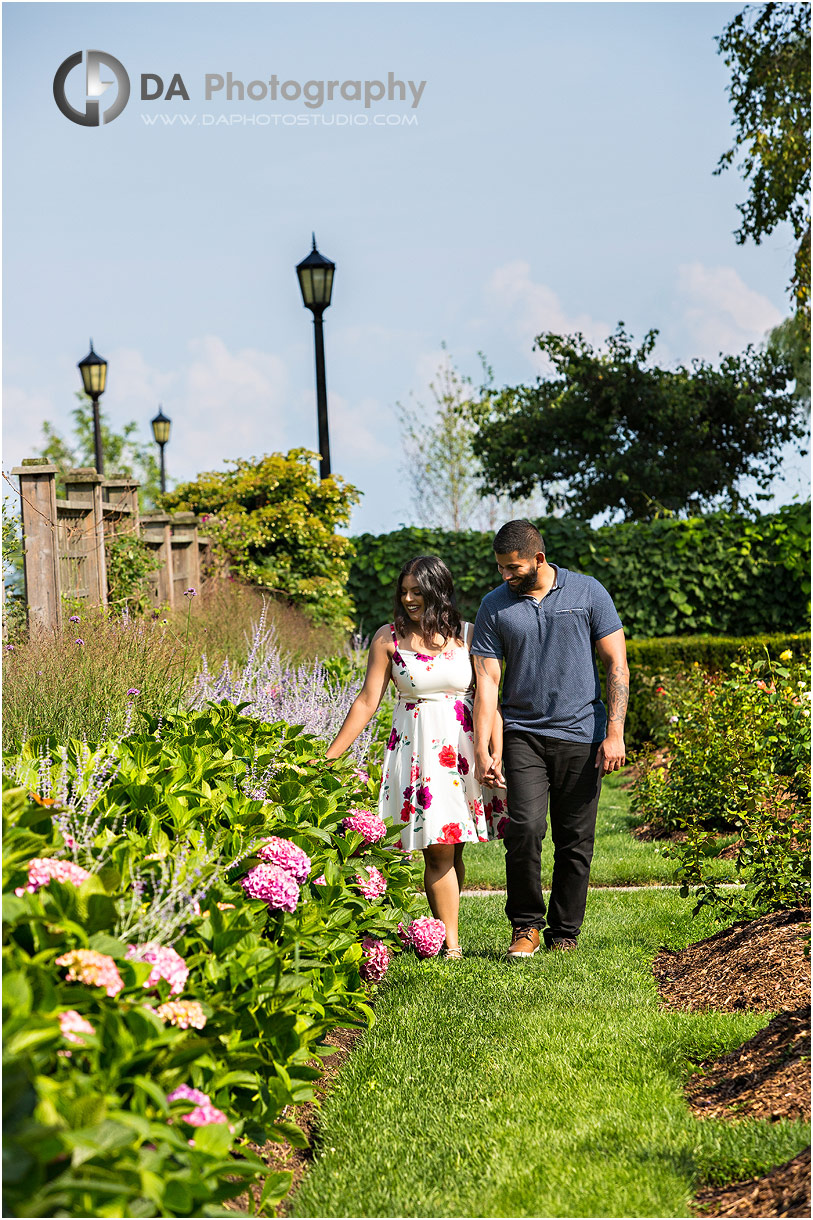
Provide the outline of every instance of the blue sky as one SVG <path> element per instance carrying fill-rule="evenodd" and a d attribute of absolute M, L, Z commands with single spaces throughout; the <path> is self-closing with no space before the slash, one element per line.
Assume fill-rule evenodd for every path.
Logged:
<path fill-rule="evenodd" d="M 581 330 L 598 344 L 621 319 L 637 337 L 658 326 L 662 360 L 676 363 L 740 350 L 785 316 L 794 242 L 785 228 L 757 246 L 737 246 L 732 235 L 745 189 L 737 173 L 711 174 L 731 138 L 728 74 L 713 40 L 741 5 L 710 3 L 8 4 L 4 5 L 4 470 L 38 451 L 43 418 L 67 428 L 89 335 L 111 366 L 104 406 L 114 421 L 142 420 L 145 436 L 160 401 L 174 424 L 166 461 L 172 479 L 187 479 L 230 458 L 317 444 L 311 320 L 302 306 L 294 271 L 315 229 L 320 249 L 337 263 L 333 303 L 325 318 L 333 468 L 365 492 L 352 528 L 378 531 L 417 519 L 393 407 L 412 393 L 424 400 L 444 342 L 460 370 L 476 376 L 482 349 L 501 384 L 533 378 L 542 368 L 531 343 L 540 330 Z M 51 87 L 57 67 L 72 53 L 92 47 L 120 59 L 132 82 L 131 100 L 115 122 L 96 128 L 74 125 L 56 107 Z M 204 99 L 204 76 L 230 72 L 241 81 L 384 80 L 427 81 L 419 103 L 334 101 L 311 111 L 298 101 Z M 181 75 L 190 99 L 141 101 L 140 74 Z M 809 492 L 806 462 L 790 452 L 775 503 Z M 75 105 L 84 106 L 84 68 L 76 68 L 67 87 Z M 391 115 L 386 124 L 357 123 L 363 115 Z"/>

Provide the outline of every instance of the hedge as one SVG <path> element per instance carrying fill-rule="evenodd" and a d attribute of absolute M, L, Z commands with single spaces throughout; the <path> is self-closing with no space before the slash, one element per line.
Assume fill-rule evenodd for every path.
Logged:
<path fill-rule="evenodd" d="M 774 514 L 751 518 L 724 512 L 685 520 L 659 519 L 649 523 L 625 523 L 592 529 L 587 523 L 564 518 L 537 519 L 551 562 L 597 577 L 613 596 L 629 639 L 695 634 L 743 636 L 804 631 L 809 623 L 810 503 L 787 505 Z M 364 534 L 353 538 L 356 551 L 347 586 L 356 607 L 356 620 L 363 634 L 370 634 L 392 617 L 392 592 L 402 564 L 417 554 L 437 554 L 447 563 L 454 577 L 461 611 L 471 621 L 483 596 L 499 583 L 493 556 L 491 533 L 468 531 L 458 533 L 426 528 L 403 528 L 385 535 Z"/>
<path fill-rule="evenodd" d="M 630 699 L 625 728 L 625 742 L 629 751 L 635 752 L 648 742 L 660 742 L 666 739 L 667 726 L 664 700 L 659 696 L 658 688 L 673 681 L 677 675 L 696 664 L 708 672 L 725 672 L 744 651 L 765 658 L 766 650 L 772 661 L 776 661 L 781 653 L 789 650 L 796 661 L 810 661 L 811 636 L 808 632 L 797 634 L 779 634 L 743 637 L 701 635 L 685 637 L 670 637 L 645 640 L 629 640 L 627 649 L 630 671 Z M 603 670 L 599 665 L 603 696 L 606 703 L 606 679 Z"/>

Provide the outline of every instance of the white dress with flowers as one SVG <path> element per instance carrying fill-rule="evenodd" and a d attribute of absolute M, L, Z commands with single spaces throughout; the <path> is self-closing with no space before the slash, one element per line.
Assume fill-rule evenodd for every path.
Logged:
<path fill-rule="evenodd" d="M 389 627 L 396 646 L 390 669 L 398 694 L 385 758 L 378 810 L 383 820 L 402 825 L 401 846 L 409 852 L 436 844 L 483 842 L 501 835 L 507 811 L 503 792 L 495 793 L 476 782 L 474 767 L 472 666 L 468 647 L 456 645 L 437 655 L 422 654 L 400 648 L 393 624 Z"/>

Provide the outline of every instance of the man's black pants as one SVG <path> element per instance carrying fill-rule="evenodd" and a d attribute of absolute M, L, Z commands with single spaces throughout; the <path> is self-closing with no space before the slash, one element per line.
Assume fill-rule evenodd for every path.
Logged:
<path fill-rule="evenodd" d="M 506 915 L 513 926 L 544 929 L 546 912 L 541 883 L 541 845 L 546 832 L 548 803 L 554 850 L 554 863 L 545 939 L 548 944 L 555 938 L 576 939 L 583 923 L 593 849 L 601 776 L 596 765 L 598 744 L 576 743 L 516 730 L 505 730 L 503 753 L 507 786 L 509 822 L 505 832 L 507 891 Z"/>

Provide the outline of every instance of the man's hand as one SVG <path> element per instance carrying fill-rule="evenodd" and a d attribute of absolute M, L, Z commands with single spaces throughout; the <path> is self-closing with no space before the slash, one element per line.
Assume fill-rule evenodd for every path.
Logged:
<path fill-rule="evenodd" d="M 621 769 L 625 765 L 626 757 L 623 736 L 614 733 L 608 735 L 600 745 L 597 752 L 596 767 L 601 769 L 602 775 Z"/>

